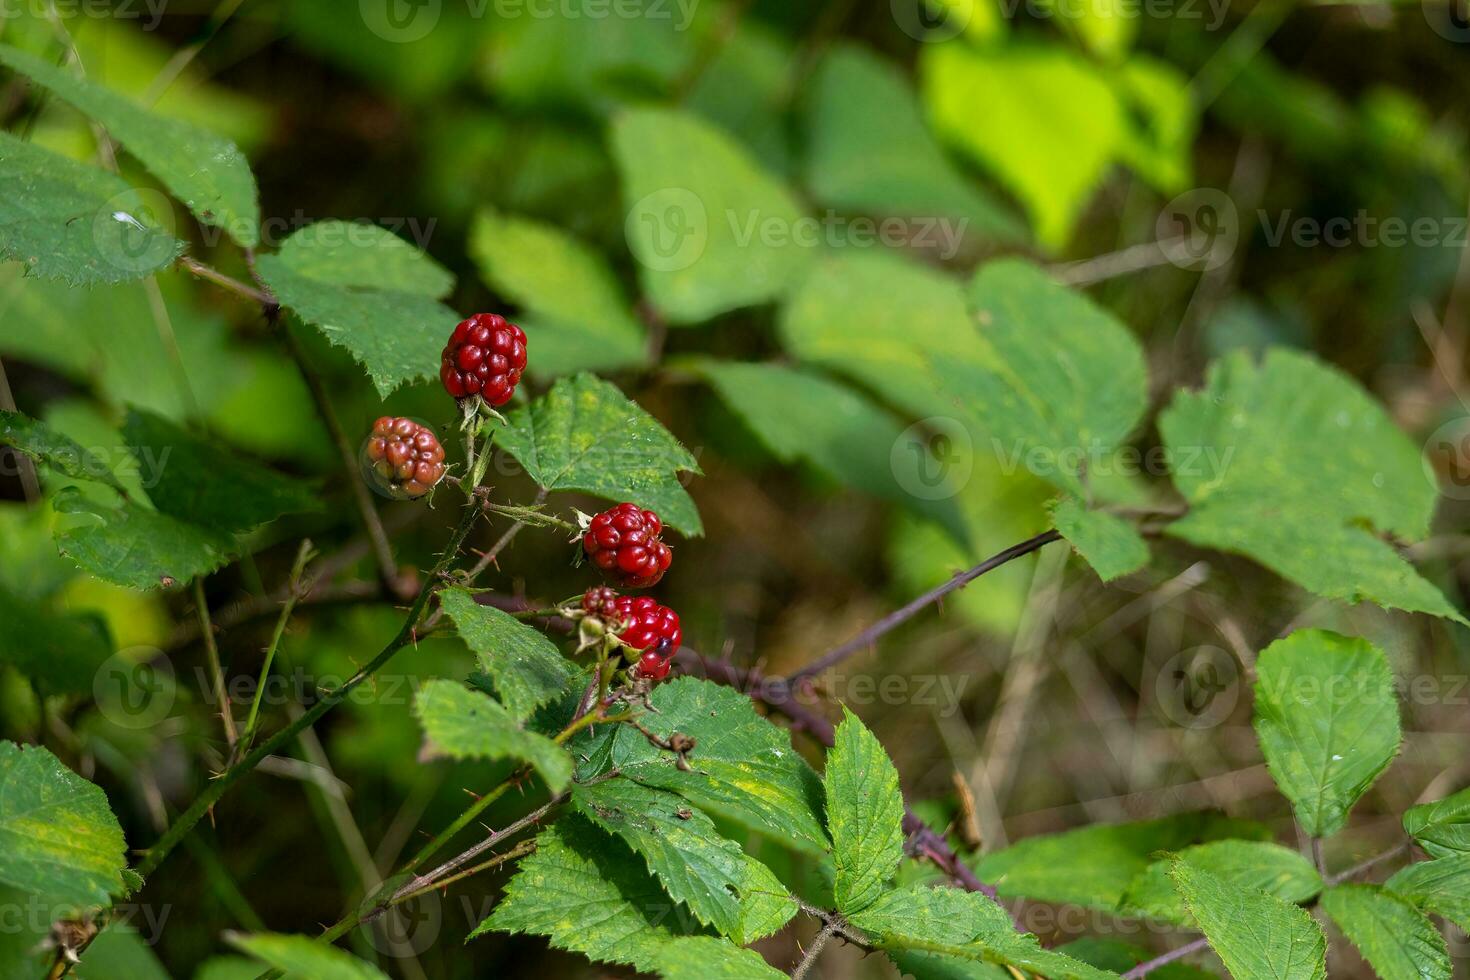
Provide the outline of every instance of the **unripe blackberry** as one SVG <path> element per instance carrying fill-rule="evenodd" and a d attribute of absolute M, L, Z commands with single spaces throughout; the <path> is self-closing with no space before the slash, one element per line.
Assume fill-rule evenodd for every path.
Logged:
<path fill-rule="evenodd" d="M 377 420 L 363 451 L 364 470 L 369 481 L 386 495 L 402 499 L 414 499 L 426 494 L 445 476 L 444 451 L 433 431 L 409 418 L 384 416 Z"/>

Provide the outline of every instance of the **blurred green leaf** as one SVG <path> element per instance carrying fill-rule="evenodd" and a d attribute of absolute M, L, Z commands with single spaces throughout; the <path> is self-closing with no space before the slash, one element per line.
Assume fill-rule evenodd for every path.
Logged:
<path fill-rule="evenodd" d="M 1177 886 L 1212 947 L 1234 977 L 1270 977 L 1285 980 L 1326 980 L 1326 940 L 1321 928 L 1307 910 L 1257 890 L 1237 887 L 1220 877 L 1179 859 L 1171 871 Z"/>
<path fill-rule="evenodd" d="M 113 645 L 105 625 L 94 615 L 51 614 L 0 587 L 0 619 L 7 625 L 0 632 L 0 663 L 14 665 L 23 675 L 35 679 L 47 694 L 91 694 L 98 669 L 113 654 Z"/>
<path fill-rule="evenodd" d="M 1408 902 L 1376 885 L 1350 884 L 1331 889 L 1323 897 L 1321 906 L 1383 980 L 1449 980 L 1453 968 L 1445 938 L 1429 919 Z"/>
<path fill-rule="evenodd" d="M 493 683 L 496 693 L 516 721 L 525 721 L 536 708 L 563 694 L 580 672 L 543 633 L 498 609 L 478 604 L 469 589 L 453 588 L 440 592 L 442 607 L 454 622 L 461 638 L 476 654 L 480 667 Z"/>
<path fill-rule="evenodd" d="M 1103 511 L 1088 509 L 1073 497 L 1062 497 L 1054 501 L 1051 511 L 1056 528 L 1096 572 L 1104 582 L 1132 573 L 1145 566 L 1149 560 L 1149 547 L 1130 522 Z"/>
<path fill-rule="evenodd" d="M 284 242 L 279 253 L 258 258 L 259 272 L 283 305 L 320 330 L 333 344 L 346 348 L 366 370 L 380 396 L 385 397 L 404 383 L 436 375 L 440 350 L 460 317 L 433 297 L 446 293 L 453 279 L 430 260 L 400 240 L 398 247 L 387 243 L 391 234 L 372 226 L 338 222 L 327 222 L 301 229 Z"/>
<path fill-rule="evenodd" d="M 235 548 L 233 539 L 217 531 L 185 523 L 127 500 L 115 508 L 87 500 L 71 487 L 58 493 L 53 503 L 58 513 L 77 516 L 56 534 L 58 549 L 87 571 L 108 581 L 136 589 L 149 590 L 182 585 L 227 563 Z"/>
<path fill-rule="evenodd" d="M 81 959 L 70 975 L 80 980 L 170 980 L 170 976 L 148 943 L 130 926 L 120 923 L 113 923 L 105 927 L 87 947 Z"/>
<path fill-rule="evenodd" d="M 171 265 L 185 246 L 162 228 L 141 193 L 109 172 L 77 162 L 0 131 L 0 181 L 8 190 L 0 200 L 0 258 L 18 260 L 28 273 L 77 285 L 120 282 L 140 278 Z"/>
<path fill-rule="evenodd" d="M 1291 801 L 1304 832 L 1317 838 L 1333 834 L 1345 825 L 1349 811 L 1389 765 L 1397 753 L 1401 739 L 1398 703 L 1393 674 L 1382 651 L 1367 641 L 1322 630 L 1299 630 L 1261 650 L 1256 666 L 1255 729 L 1268 766 L 1283 794 Z"/>
<path fill-rule="evenodd" d="M 509 414 L 508 424 L 495 431 L 494 440 L 524 466 L 531 479 L 547 490 L 576 490 L 619 501 L 627 500 L 656 511 L 666 524 L 694 537 L 703 533 L 698 511 L 679 480 L 679 472 L 701 472 L 693 456 L 655 419 L 613 385 L 587 373 L 559 380 L 544 397 Z"/>
<path fill-rule="evenodd" d="M 791 40 L 748 17 L 741 18 L 698 73 L 682 104 L 742 141 L 762 165 L 775 174 L 787 174 L 791 164 L 786 109 L 791 96 L 791 73 L 795 54 Z"/>
<path fill-rule="evenodd" d="M 1441 800 L 1412 807 L 1403 816 L 1404 830 L 1432 857 L 1445 857 L 1461 853 L 1470 853 L 1470 787 Z"/>
<path fill-rule="evenodd" d="M 810 371 L 771 364 L 755 364 L 703 360 L 693 365 L 777 458 L 787 464 L 804 459 L 839 483 L 895 502 L 940 525 L 959 542 L 967 541 L 968 529 L 951 494 L 942 486 L 922 486 L 923 495 L 914 493 L 898 476 L 933 464 L 932 453 L 921 435 L 911 429 L 905 431 L 892 416 L 850 388 Z"/>
<path fill-rule="evenodd" d="M 457 682 L 444 679 L 434 679 L 424 683 L 415 696 L 415 708 L 431 748 L 438 753 L 457 759 L 482 758 L 491 760 L 509 758 L 526 761 L 533 765 L 553 792 L 561 792 L 571 782 L 573 763 L 567 752 L 554 741 L 536 733 L 523 730 L 513 715 L 501 704 L 482 692 L 472 690 Z"/>
<path fill-rule="evenodd" d="M 736 308 L 760 304 L 779 297 L 798 277 L 813 255 L 815 243 L 803 242 L 798 222 L 809 221 L 789 191 L 755 162 L 728 135 L 696 117 L 673 109 L 624 110 L 612 123 L 612 145 L 622 180 L 628 244 L 639 263 L 640 280 L 649 299 L 676 325 L 696 323 Z"/>
<path fill-rule="evenodd" d="M 1064 0 L 1039 0 L 1038 15 L 1058 24 L 1063 31 L 1078 38 L 1089 51 L 1105 60 L 1115 61 L 1125 56 L 1137 32 L 1139 11 L 1124 0 L 1101 0 L 1080 4 L 1069 3 Z"/>
<path fill-rule="evenodd" d="M 804 172 L 805 182 L 817 200 L 830 207 L 870 214 L 963 222 L 958 231 L 997 241 L 1020 242 L 1029 237 L 1024 223 L 1007 207 L 967 179 L 947 158 L 923 122 L 913 90 L 897 68 L 857 45 L 836 45 L 821 63 L 808 86 L 806 119 L 808 146 Z"/>
<path fill-rule="evenodd" d="M 871 905 L 891 881 L 904 855 L 903 806 L 897 770 L 878 740 L 847 707 L 836 730 L 834 747 L 828 752 L 823 779 L 828 830 L 832 839 L 835 874 L 834 894 L 839 911 L 851 915 Z"/>
<path fill-rule="evenodd" d="M 643 725 L 665 740 L 677 732 L 694 739 L 695 747 L 689 754 L 689 772 L 677 767 L 674 755 L 651 744 L 644 735 L 623 725 L 614 741 L 612 761 L 622 775 L 644 784 L 674 791 L 716 815 L 722 815 L 773 836 L 800 850 L 820 854 L 830 846 L 822 822 L 822 787 L 816 775 L 792 747 L 789 733 L 757 714 L 750 699 L 736 690 L 692 677 L 682 677 L 657 686 L 650 697 L 652 711 L 642 717 Z"/>
<path fill-rule="evenodd" d="M 1089 826 L 1058 834 L 1027 838 L 1003 850 L 984 855 L 974 864 L 977 875 L 984 881 L 992 883 L 1002 897 L 1021 897 L 1061 904 L 1071 904 L 1108 911 L 1115 910 L 1134 879 L 1150 865 L 1155 854 L 1162 851 L 1176 851 L 1193 844 L 1234 837 L 1265 838 L 1270 834 L 1266 827 L 1206 812 L 1181 814 L 1153 820 Z"/>
<path fill-rule="evenodd" d="M 234 143 L 194 124 L 151 113 L 125 97 L 9 45 L 0 45 L 0 61 L 48 90 L 100 124 L 131 153 L 201 221 L 222 228 L 243 247 L 258 245 L 260 219 L 255 181 L 245 157 Z"/>
<path fill-rule="evenodd" d="M 141 467 L 152 469 L 156 478 L 148 488 L 149 498 L 161 513 L 195 525 L 229 533 L 239 533 L 274 520 L 284 514 L 316 510 L 320 504 L 311 487 L 246 460 L 158 416 L 134 410 L 127 415 L 123 433 Z"/>
<path fill-rule="evenodd" d="M 1127 117 L 1119 152 L 1129 167 L 1163 194 L 1176 194 L 1188 188 L 1191 181 L 1193 143 L 1198 125 L 1198 115 L 1188 77 L 1170 64 L 1142 55 L 1136 55 L 1117 69 L 1114 79 L 1120 99 L 1131 110 Z"/>
<path fill-rule="evenodd" d="M 113 475 L 106 463 L 93 456 L 88 450 L 42 423 L 16 412 L 0 410 L 0 446 L 8 446 L 70 478 L 99 481 L 126 496 L 126 491 Z"/>
<path fill-rule="evenodd" d="M 485 210 L 478 214 L 471 232 L 470 249 L 486 282 L 525 311 L 520 321 L 527 334 L 528 368 L 534 375 L 549 376 L 584 370 L 610 370 L 643 364 L 647 357 L 647 335 L 603 256 L 558 227 Z"/>
<path fill-rule="evenodd" d="M 1366 599 L 1387 607 L 1426 612 L 1464 622 L 1463 616 L 1379 535 L 1414 541 L 1426 537 L 1438 494 L 1425 478 L 1418 448 L 1397 428 L 1381 406 L 1345 375 L 1305 354 L 1273 348 L 1259 365 L 1242 352 L 1213 363 L 1202 391 L 1178 393 L 1159 419 L 1175 485 L 1192 506 L 1187 516 L 1167 526 L 1166 533 L 1201 546 L 1245 554 L 1317 594 L 1351 603 Z"/>
<path fill-rule="evenodd" d="M 758 952 L 710 937 L 691 936 L 671 940 L 651 959 L 651 969 L 665 980 L 780 980 L 787 975 L 768 965 Z"/>
<path fill-rule="evenodd" d="M 1050 248 L 1062 248 L 1125 140 L 1126 117 L 1110 84 L 1085 58 L 1060 46 L 1019 45 L 982 49 L 954 40 L 926 46 L 920 54 L 923 99 L 939 137 L 973 158 L 1016 194 L 1029 212 L 1039 240 Z"/>
<path fill-rule="evenodd" d="M 1312 862 L 1298 852 L 1269 841 L 1257 840 L 1220 840 L 1184 848 L 1178 852 L 1177 858 L 1186 860 L 1193 866 L 1215 875 L 1232 887 L 1262 891 L 1288 902 L 1303 903 L 1316 896 L 1323 889 L 1323 882 Z M 1126 914 L 1174 923 L 1186 928 L 1194 927 L 1195 923 L 1170 875 L 1175 856 L 1154 862 L 1133 880 L 1119 905 Z"/>
<path fill-rule="evenodd" d="M 303 935 L 284 935 L 264 933 L 251 935 L 228 933 L 225 938 L 234 947 L 248 953 L 269 966 L 293 977 L 312 980 L 387 980 L 386 976 L 376 968 L 342 950 Z"/>
<path fill-rule="evenodd" d="M 126 866 L 124 836 L 102 790 L 69 770 L 48 749 L 0 741 L 0 885 L 8 885 L 38 896 L 47 907 L 71 906 L 73 912 L 111 905 L 111 895 L 122 890 L 121 870 Z"/>

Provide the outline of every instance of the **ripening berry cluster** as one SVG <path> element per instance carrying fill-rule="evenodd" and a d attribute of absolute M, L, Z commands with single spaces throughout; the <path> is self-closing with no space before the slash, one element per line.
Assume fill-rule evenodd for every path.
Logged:
<path fill-rule="evenodd" d="M 376 421 L 365 449 L 366 463 L 375 482 L 391 496 L 412 499 L 424 496 L 441 480 L 445 472 L 444 451 L 432 430 L 408 418 L 385 416 Z"/>

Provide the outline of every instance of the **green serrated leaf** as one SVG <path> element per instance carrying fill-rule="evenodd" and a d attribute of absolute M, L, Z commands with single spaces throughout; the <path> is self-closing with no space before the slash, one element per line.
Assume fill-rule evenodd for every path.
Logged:
<path fill-rule="evenodd" d="M 838 909 L 846 914 L 854 914 L 871 904 L 884 890 L 902 861 L 904 836 L 902 828 L 904 809 L 897 771 L 879 741 L 846 706 L 843 721 L 836 727 L 834 747 L 828 753 L 823 780 L 828 828 L 832 841 L 835 870 L 834 893 Z"/>
<path fill-rule="evenodd" d="M 745 913 L 747 879 L 751 874 L 748 861 L 738 844 L 721 836 L 708 816 L 677 795 L 620 777 L 577 787 L 572 797 L 575 808 L 594 824 L 619 837 L 646 860 L 650 871 L 660 880 L 671 897 L 686 904 L 697 919 L 738 941 L 743 939 L 742 919 Z M 764 888 L 773 877 L 768 870 L 754 873 Z M 796 905 L 788 899 L 787 919 L 796 912 Z"/>
<path fill-rule="evenodd" d="M 226 933 L 226 939 L 234 947 L 249 954 L 272 968 L 306 980 L 387 980 L 386 975 L 373 966 L 340 949 L 305 936 L 272 934 L 265 933 L 249 935 Z"/>
<path fill-rule="evenodd" d="M 1418 449 L 1368 394 L 1340 372 L 1302 353 L 1272 348 L 1259 365 L 1243 352 L 1214 362 L 1201 392 L 1181 392 L 1159 418 L 1175 485 L 1190 503 L 1190 514 L 1166 527 L 1166 533 L 1198 545 L 1246 555 L 1314 593 L 1348 602 L 1371 601 L 1386 607 L 1425 612 L 1465 622 L 1440 591 L 1424 579 L 1379 534 L 1412 541 L 1426 537 L 1437 494 L 1424 478 Z"/>
<path fill-rule="evenodd" d="M 926 439 L 913 429 L 905 430 L 893 416 L 853 390 L 811 371 L 776 365 L 703 360 L 694 365 L 777 458 L 789 463 L 804 459 L 839 483 L 898 503 L 942 526 L 956 541 L 965 542 L 969 532 L 953 496 L 945 486 L 922 487 L 922 496 L 902 484 L 897 475 L 935 461 Z"/>
<path fill-rule="evenodd" d="M 752 701 L 736 690 L 704 680 L 685 676 L 658 686 L 649 697 L 653 710 L 642 717 L 642 724 L 665 740 L 676 732 L 694 738 L 696 747 L 688 754 L 689 772 L 678 767 L 675 756 L 652 745 L 641 733 L 625 726 L 618 731 L 612 750 L 612 762 L 623 775 L 647 785 L 672 790 L 704 808 L 771 835 L 793 847 L 820 855 L 830 846 L 821 822 L 822 788 L 816 775 L 792 747 L 789 734 L 755 712 Z"/>
<path fill-rule="evenodd" d="M 46 748 L 0 741 L 0 884 L 24 890 L 51 906 L 71 906 L 74 911 L 111 905 L 111 896 L 122 889 L 121 871 L 126 867 L 124 836 L 102 790 L 64 767 Z"/>
<path fill-rule="evenodd" d="M 404 383 L 436 375 L 442 346 L 460 317 L 436 299 L 450 288 L 453 278 L 432 260 L 379 227 L 333 221 L 309 226 L 287 238 L 278 254 L 258 258 L 258 271 L 283 305 L 320 330 L 329 341 L 348 350 L 367 371 L 379 394 L 385 397 Z"/>
<path fill-rule="evenodd" d="M 1312 862 L 1298 852 L 1269 841 L 1221 840 L 1193 846 L 1179 851 L 1177 857 L 1217 876 L 1231 886 L 1262 891 L 1291 903 L 1304 903 L 1317 895 L 1323 888 L 1323 882 Z M 1195 925 L 1170 875 L 1174 858 L 1167 858 L 1153 863 L 1131 883 L 1119 906 L 1128 914 L 1174 923 L 1187 928 Z"/>
<path fill-rule="evenodd" d="M 1383 980 L 1450 980 L 1452 964 L 1445 938 L 1427 917 L 1407 901 L 1376 885 L 1350 884 L 1331 889 L 1322 897 L 1322 907 Z"/>
<path fill-rule="evenodd" d="M 945 887 L 915 886 L 885 893 L 863 911 L 851 917 L 853 923 L 866 932 L 881 948 L 921 951 L 1015 967 L 1044 975 L 1052 980 L 1100 980 L 1117 976 L 1057 952 L 1042 948 L 1034 935 L 1017 932 L 1006 910 L 983 894 Z"/>
<path fill-rule="evenodd" d="M 238 533 L 262 525 L 284 514 L 314 510 L 320 505 L 310 487 L 250 462 L 152 413 L 130 410 L 122 432 L 140 465 L 154 467 L 157 479 L 148 488 L 148 496 L 160 512 L 185 522 L 229 533 Z"/>
<path fill-rule="evenodd" d="M 633 315 L 631 305 L 604 257 L 557 226 L 486 210 L 475 216 L 469 247 L 487 284 L 522 308 L 521 324 L 527 333 L 528 370 L 541 377 L 586 370 L 610 370 L 643 364 L 647 357 L 646 331 Z"/>
<path fill-rule="evenodd" d="M 575 490 L 618 501 L 628 500 L 658 512 L 665 523 L 692 537 L 704 533 L 696 507 L 679 480 L 679 472 L 701 472 L 694 457 L 655 419 L 613 385 L 590 374 L 559 380 L 544 397 L 509 414 L 507 425 L 495 431 L 495 442 L 509 452 L 541 487 L 550 490 Z"/>
<path fill-rule="evenodd" d="M 6 625 L 0 632 L 0 664 L 8 664 L 19 670 L 22 675 L 35 679 L 44 691 L 51 694 L 69 693 L 90 694 L 98 668 L 113 654 L 113 645 L 105 623 L 96 616 L 84 614 L 49 614 L 0 587 L 0 621 Z"/>
<path fill-rule="evenodd" d="M 795 281 L 815 251 L 797 242 L 798 223 L 806 217 L 786 188 L 757 164 L 728 135 L 695 116 L 674 109 L 642 108 L 624 111 L 612 124 L 612 147 L 622 180 L 628 244 L 639 264 L 640 281 L 653 303 L 675 324 L 696 323 L 736 308 L 776 299 Z"/>
<path fill-rule="evenodd" d="M 46 425 L 17 412 L 0 410 L 0 445 L 7 445 L 69 478 L 102 482 L 124 496 L 127 492 L 105 463 L 76 442 Z"/>
<path fill-rule="evenodd" d="M 25 75 L 102 125 L 202 222 L 222 228 L 243 247 L 258 245 L 260 220 L 256 184 L 245 157 L 232 141 L 184 120 L 153 114 L 121 95 L 9 45 L 0 45 L 0 62 Z"/>
<path fill-rule="evenodd" d="M 1304 832 L 1323 838 L 1343 828 L 1350 809 L 1394 759 L 1401 740 L 1398 702 L 1391 668 L 1382 652 L 1368 641 L 1321 630 L 1300 630 L 1262 650 L 1257 663 L 1254 726 L 1268 766 L 1283 794 L 1291 801 Z"/>
<path fill-rule="evenodd" d="M 232 538 L 211 529 L 189 524 L 126 500 L 116 508 L 93 503 L 74 488 L 65 488 L 54 497 L 54 508 L 63 515 L 84 515 L 55 534 L 59 551 L 89 572 L 108 581 L 135 589 L 148 590 L 182 585 L 227 563 L 237 548 Z"/>
<path fill-rule="evenodd" d="M 818 202 L 841 210 L 869 214 L 958 219 L 957 231 L 997 241 L 1018 242 L 1030 237 L 1023 221 L 1005 205 L 966 178 L 945 155 L 924 124 L 914 92 L 898 67 L 855 45 L 839 44 L 823 59 L 807 88 L 811 92 L 807 105 L 808 151 L 804 173 L 807 185 Z"/>
<path fill-rule="evenodd" d="M 613 841 L 577 815 L 564 817 L 536 837 L 537 851 L 522 860 L 494 912 L 470 933 L 469 939 L 492 931 L 546 936 L 554 947 L 584 954 L 594 962 L 625 963 L 642 970 L 652 970 L 659 954 L 672 939 L 684 932 L 673 901 L 649 873 L 643 861 L 620 842 Z"/>
<path fill-rule="evenodd" d="M 499 703 L 486 694 L 445 679 L 430 679 L 420 688 L 415 697 L 415 710 L 433 750 L 456 759 L 477 758 L 491 759 L 511 758 L 531 762 L 553 792 L 560 792 L 571 783 L 573 764 L 571 757 L 560 745 L 544 736 L 522 729 L 512 715 Z"/>
<path fill-rule="evenodd" d="M 1280 980 L 1326 980 L 1326 939 L 1320 927 L 1307 910 L 1260 891 L 1241 888 L 1184 860 L 1177 860 L 1170 872 L 1188 908 L 1232 976 Z"/>
<path fill-rule="evenodd" d="M 741 918 L 738 931 L 730 938 L 742 945 L 752 943 L 775 933 L 784 927 L 796 913 L 798 907 L 789 890 L 765 864 L 750 855 L 746 855 L 745 881 L 742 896 Z"/>
<path fill-rule="evenodd" d="M 1414 806 L 1407 811 L 1403 818 L 1404 830 L 1432 857 L 1445 857 L 1461 853 L 1470 853 L 1470 788 L 1466 788 L 1442 800 Z"/>
<path fill-rule="evenodd" d="M 767 964 L 755 950 L 741 948 L 729 942 L 711 937 L 686 937 L 671 940 L 652 958 L 651 969 L 665 980 L 781 980 L 787 975 Z"/>
<path fill-rule="evenodd" d="M 1227 838 L 1270 839 L 1269 827 L 1206 812 L 1180 814 L 1153 820 L 1090 826 L 1058 834 L 1032 837 L 980 858 L 974 867 L 980 879 L 994 884 L 1002 897 L 1022 897 L 1062 904 L 1072 904 L 1113 912 L 1134 879 L 1150 865 L 1159 851 L 1177 851 L 1194 844 Z"/>
<path fill-rule="evenodd" d="M 0 258 L 20 261 L 28 273 L 77 285 L 123 282 L 144 277 L 171 265 L 182 252 L 184 244 L 162 229 L 159 217 L 152 214 L 145 196 L 112 173 L 74 161 L 0 131 L 0 179 L 7 191 L 0 199 Z"/>
<path fill-rule="evenodd" d="M 1148 564 L 1149 552 L 1147 544 L 1131 523 L 1117 516 L 1099 510 L 1089 510 L 1076 498 L 1064 497 L 1052 502 L 1051 513 L 1056 528 L 1105 582 L 1134 572 Z"/>
<path fill-rule="evenodd" d="M 462 639 L 476 653 L 481 669 L 492 681 L 496 693 L 514 718 L 523 722 L 539 707 L 561 694 L 580 672 L 543 633 L 500 610 L 477 603 L 469 589 L 454 588 L 441 591 L 441 604 L 455 624 Z"/>
<path fill-rule="evenodd" d="M 1462 929 L 1470 932 L 1470 854 L 1457 854 L 1452 856 L 1414 863 L 1396 873 L 1385 884 L 1386 888 L 1408 900 L 1421 909 L 1441 915 L 1457 924 Z"/>

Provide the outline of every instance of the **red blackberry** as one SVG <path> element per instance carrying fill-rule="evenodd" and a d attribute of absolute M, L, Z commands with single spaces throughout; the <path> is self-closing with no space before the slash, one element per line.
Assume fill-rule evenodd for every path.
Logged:
<path fill-rule="evenodd" d="M 381 417 L 376 421 L 364 451 L 365 470 L 371 482 L 389 496 L 401 498 L 418 498 L 428 493 L 445 475 L 444 451 L 433 431 L 409 418 Z"/>
<path fill-rule="evenodd" d="M 618 593 L 606 586 L 595 586 L 587 590 L 581 601 L 581 608 L 589 614 L 600 616 L 603 620 L 616 621 L 618 617 L 617 602 L 619 598 Z"/>
<path fill-rule="evenodd" d="M 679 616 L 675 611 L 658 603 L 650 597 L 619 596 L 614 601 L 616 616 L 609 618 L 620 625 L 626 624 L 618 635 L 623 642 L 637 651 L 647 651 L 666 641 L 670 651 L 678 649 L 682 636 Z"/>
<path fill-rule="evenodd" d="M 441 380 L 447 392 L 458 400 L 478 395 L 492 407 L 500 407 L 510 400 L 526 366 L 526 336 L 521 328 L 497 314 L 475 314 L 457 325 L 441 355 Z"/>
<path fill-rule="evenodd" d="M 588 557 L 607 575 L 629 588 L 646 588 L 658 583 L 671 564 L 671 551 L 661 540 L 662 522 L 653 511 L 640 509 L 636 504 L 626 502 L 594 516 L 583 534 L 583 548 Z"/>
<path fill-rule="evenodd" d="M 667 640 L 662 640 L 658 647 L 645 651 L 640 657 L 636 670 L 639 676 L 655 681 L 664 679 L 670 672 L 673 649 Z"/>

